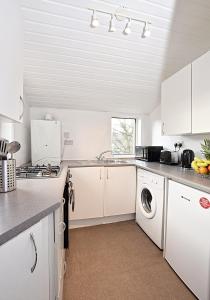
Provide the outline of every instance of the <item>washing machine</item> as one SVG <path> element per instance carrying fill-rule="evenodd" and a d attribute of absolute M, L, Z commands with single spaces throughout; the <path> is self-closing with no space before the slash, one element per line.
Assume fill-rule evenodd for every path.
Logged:
<path fill-rule="evenodd" d="M 136 213 L 136 222 L 157 246 L 161 249 L 163 249 L 163 227 L 164 205 L 164 187 L 165 181 L 163 176 L 158 175 L 151 172 L 140 169 L 138 169 L 137 174 L 137 190 Z"/>

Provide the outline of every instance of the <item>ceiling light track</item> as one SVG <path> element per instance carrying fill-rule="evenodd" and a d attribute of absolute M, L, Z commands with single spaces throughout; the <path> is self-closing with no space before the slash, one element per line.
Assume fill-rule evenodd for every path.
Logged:
<path fill-rule="evenodd" d="M 110 32 L 115 32 L 116 30 L 114 23 L 114 21 L 119 21 L 127 20 L 127 22 L 123 31 L 123 34 L 126 35 L 130 34 L 132 32 L 131 29 L 131 24 L 132 22 L 136 22 L 143 23 L 144 25 L 143 30 L 141 36 L 143 38 L 147 38 L 151 36 L 151 29 L 150 31 L 151 22 L 149 21 L 144 20 L 130 17 L 128 15 L 120 14 L 116 12 L 115 13 L 107 11 L 91 8 L 89 8 L 87 9 L 92 11 L 91 21 L 90 25 L 92 28 L 96 28 L 97 27 L 100 25 L 98 18 L 96 16 L 97 13 L 105 14 L 110 16 L 110 18 L 108 30 Z"/>

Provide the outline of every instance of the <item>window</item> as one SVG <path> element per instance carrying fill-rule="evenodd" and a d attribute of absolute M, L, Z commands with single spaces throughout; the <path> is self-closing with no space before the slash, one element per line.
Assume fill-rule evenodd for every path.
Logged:
<path fill-rule="evenodd" d="M 136 120 L 132 118 L 112 118 L 112 133 L 112 153 L 116 155 L 134 155 L 135 151 L 136 124 Z"/>

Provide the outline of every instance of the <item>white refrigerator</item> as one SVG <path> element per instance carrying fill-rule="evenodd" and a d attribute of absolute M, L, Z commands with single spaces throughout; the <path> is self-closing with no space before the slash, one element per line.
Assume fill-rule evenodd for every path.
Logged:
<path fill-rule="evenodd" d="M 168 199 L 166 234 L 165 257 L 173 269 L 184 282 L 200 300 L 210 300 L 210 240 L 209 236 L 210 228 L 210 194 L 201 191 L 184 185 L 170 180 L 169 182 Z"/>
<path fill-rule="evenodd" d="M 54 166 L 56 165 L 60 165 L 61 159 L 62 144 L 61 143 L 61 121 L 35 120 L 31 120 L 31 146 L 32 164 L 33 166 L 37 165 L 41 166 L 42 165 L 46 165 L 50 164 Z"/>

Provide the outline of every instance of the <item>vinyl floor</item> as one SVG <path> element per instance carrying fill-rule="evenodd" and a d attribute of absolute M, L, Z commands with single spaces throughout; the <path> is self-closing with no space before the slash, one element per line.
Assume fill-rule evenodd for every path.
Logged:
<path fill-rule="evenodd" d="M 134 221 L 122 222 L 83 228 L 70 230 L 70 249 L 66 252 L 67 268 L 64 283 L 64 300 L 189 300 L 196 299 L 163 258 L 162 253 Z"/>

